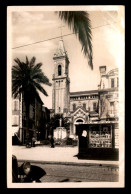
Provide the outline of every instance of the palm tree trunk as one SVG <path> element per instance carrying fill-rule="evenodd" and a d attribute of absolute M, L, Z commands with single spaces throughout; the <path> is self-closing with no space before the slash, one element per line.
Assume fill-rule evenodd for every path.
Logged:
<path fill-rule="evenodd" d="M 29 103 L 26 103 L 26 138 L 29 138 L 29 107 L 30 107 Z"/>
<path fill-rule="evenodd" d="M 26 114 L 26 144 L 29 144 L 29 119 L 30 105 L 30 101 L 28 97 L 26 95 L 24 99 L 25 100 L 25 104 Z"/>

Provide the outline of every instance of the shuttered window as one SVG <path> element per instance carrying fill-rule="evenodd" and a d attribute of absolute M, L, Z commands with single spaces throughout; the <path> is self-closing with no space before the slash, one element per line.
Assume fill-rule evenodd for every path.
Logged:
<path fill-rule="evenodd" d="M 111 88 L 114 88 L 114 78 L 112 78 L 111 81 Z"/>
<path fill-rule="evenodd" d="M 14 109 L 12 110 L 16 111 L 19 110 L 19 104 L 18 100 L 14 100 Z"/>

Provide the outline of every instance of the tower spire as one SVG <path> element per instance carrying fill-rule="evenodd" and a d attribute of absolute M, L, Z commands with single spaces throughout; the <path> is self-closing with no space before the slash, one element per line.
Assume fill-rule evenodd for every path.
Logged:
<path fill-rule="evenodd" d="M 54 70 L 53 79 L 52 79 L 54 83 L 53 85 L 52 100 L 53 109 L 55 110 L 55 114 L 62 114 L 66 112 L 68 112 L 69 108 L 69 95 L 70 81 L 68 76 L 69 68 L 69 61 L 65 48 L 63 39 L 61 39 L 60 38 L 57 49 L 56 50 L 53 58 L 54 62 Z M 62 34 L 61 33 L 61 38 L 62 38 Z"/>
<path fill-rule="evenodd" d="M 58 46 L 54 55 L 55 57 L 66 56 L 66 52 L 63 39 L 61 39 L 60 41 L 59 39 L 59 43 Z"/>

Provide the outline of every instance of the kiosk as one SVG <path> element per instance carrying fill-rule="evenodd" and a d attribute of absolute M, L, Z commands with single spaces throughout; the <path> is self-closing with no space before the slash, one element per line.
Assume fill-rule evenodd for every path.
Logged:
<path fill-rule="evenodd" d="M 101 122 L 96 123 L 82 124 L 76 126 L 76 135 L 78 135 L 78 141 L 79 139 L 78 148 L 79 152 L 78 154 L 78 158 L 81 159 L 83 158 L 84 159 L 111 160 L 118 160 L 119 158 L 119 145 L 118 136 L 119 138 L 118 131 L 118 123 L 114 121 L 114 122 L 109 121 L 105 123 L 99 123 Z"/>

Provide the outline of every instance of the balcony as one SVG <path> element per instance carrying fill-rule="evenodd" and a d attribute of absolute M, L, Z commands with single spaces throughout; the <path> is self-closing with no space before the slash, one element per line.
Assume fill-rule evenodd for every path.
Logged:
<path fill-rule="evenodd" d="M 115 118 L 119 116 L 118 114 L 118 110 L 108 110 L 107 113 L 107 117 L 110 118 Z"/>

